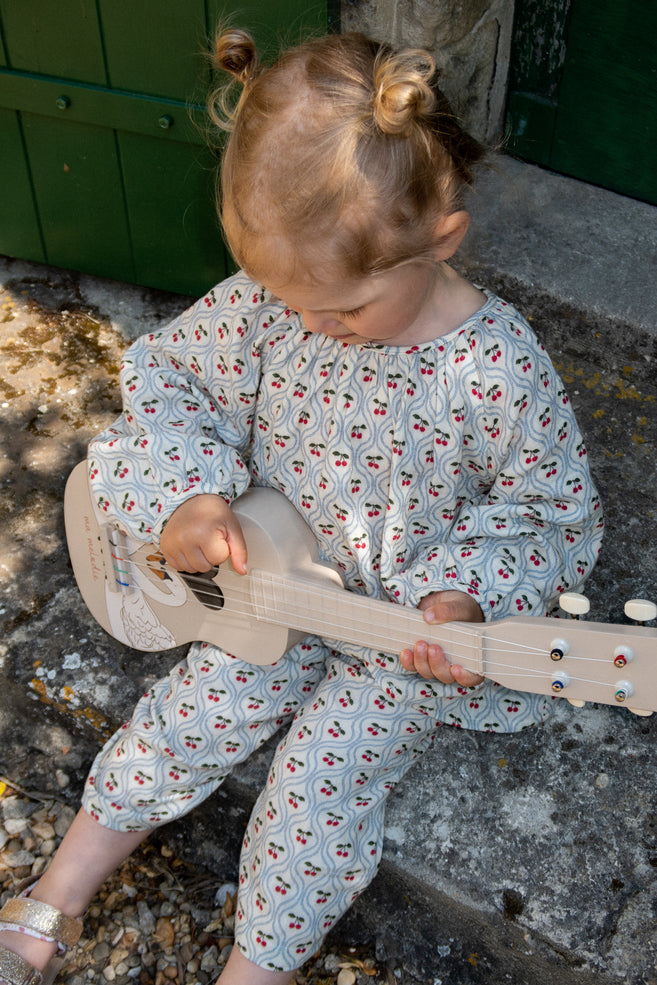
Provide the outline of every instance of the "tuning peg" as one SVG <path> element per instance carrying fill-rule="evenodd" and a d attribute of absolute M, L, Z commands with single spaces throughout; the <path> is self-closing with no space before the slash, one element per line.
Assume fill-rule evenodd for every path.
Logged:
<path fill-rule="evenodd" d="M 569 614 L 577 620 L 581 615 L 586 615 L 590 609 L 590 603 L 586 596 L 579 593 L 571 592 L 562 594 L 559 598 L 559 605 L 561 609 Z"/>
<path fill-rule="evenodd" d="M 640 717 L 649 717 L 654 713 L 650 710 L 638 709 L 632 708 L 628 708 L 629 711 L 636 715 Z"/>
<path fill-rule="evenodd" d="M 637 622 L 647 622 L 657 618 L 657 605 L 647 600 L 641 599 L 631 599 L 626 602 L 624 610 L 627 617 Z"/>
<path fill-rule="evenodd" d="M 572 705 L 577 708 L 581 708 L 585 706 L 586 702 L 581 699 L 567 698 L 568 702 Z"/>

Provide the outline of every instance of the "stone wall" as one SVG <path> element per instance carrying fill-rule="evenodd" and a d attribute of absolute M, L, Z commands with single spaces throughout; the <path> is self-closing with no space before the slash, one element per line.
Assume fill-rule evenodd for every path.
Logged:
<path fill-rule="evenodd" d="M 513 19 L 514 0 L 341 0 L 342 31 L 359 30 L 379 40 L 389 41 L 394 44 L 425 48 L 433 54 L 443 77 L 443 89 L 463 123 L 478 138 L 490 141 L 499 138 L 502 133 Z"/>

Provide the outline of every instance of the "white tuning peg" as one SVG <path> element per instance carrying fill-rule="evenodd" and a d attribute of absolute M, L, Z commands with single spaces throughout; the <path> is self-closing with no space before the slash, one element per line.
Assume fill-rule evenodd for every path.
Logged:
<path fill-rule="evenodd" d="M 575 618 L 588 613 L 590 609 L 590 603 L 586 596 L 579 593 L 571 592 L 562 594 L 559 598 L 559 604 L 560 608 Z"/>
<path fill-rule="evenodd" d="M 641 599 L 631 599 L 625 603 L 624 610 L 627 617 L 637 622 L 646 622 L 657 618 L 657 605 L 647 600 Z"/>
<path fill-rule="evenodd" d="M 586 702 L 580 699 L 568 698 L 568 702 L 573 706 L 577 708 L 581 708 L 585 706 Z"/>
<path fill-rule="evenodd" d="M 652 716 L 653 712 L 649 710 L 630 708 L 628 708 L 629 711 L 636 715 L 640 717 L 647 717 Z"/>

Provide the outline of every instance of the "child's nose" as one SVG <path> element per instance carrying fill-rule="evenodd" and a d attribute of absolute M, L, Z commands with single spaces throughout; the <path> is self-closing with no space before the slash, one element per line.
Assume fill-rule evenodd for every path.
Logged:
<path fill-rule="evenodd" d="M 301 311 L 300 313 L 305 326 L 310 331 L 314 333 L 318 333 L 334 331 L 340 323 L 333 317 L 326 314 L 309 311 Z"/>

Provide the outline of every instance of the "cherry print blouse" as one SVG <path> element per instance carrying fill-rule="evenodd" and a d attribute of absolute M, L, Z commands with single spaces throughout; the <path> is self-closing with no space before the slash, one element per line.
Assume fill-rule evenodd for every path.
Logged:
<path fill-rule="evenodd" d="M 594 566 L 602 534 L 601 507 L 588 471 L 586 451 L 565 390 L 548 357 L 525 321 L 511 305 L 488 293 L 485 305 L 458 329 L 434 341 L 410 347 L 347 344 L 305 331 L 299 317 L 239 273 L 221 284 L 162 331 L 143 337 L 128 350 L 121 373 L 124 414 L 90 445 L 90 473 L 98 507 L 138 538 L 157 540 L 166 519 L 187 497 L 214 492 L 232 501 L 251 484 L 280 488 L 314 531 L 322 557 L 339 565 L 351 590 L 414 605 L 432 591 L 455 587 L 476 597 L 488 619 L 519 613 L 544 614 L 562 591 L 576 589 Z"/>

